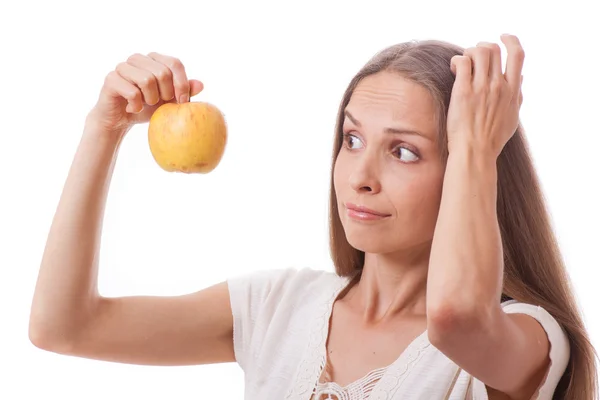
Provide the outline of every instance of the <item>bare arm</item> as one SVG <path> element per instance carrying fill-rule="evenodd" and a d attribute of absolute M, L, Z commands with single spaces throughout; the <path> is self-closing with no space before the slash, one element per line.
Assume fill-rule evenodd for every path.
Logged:
<path fill-rule="evenodd" d="M 549 343 L 545 332 L 539 323 L 529 316 L 517 314 L 505 314 L 500 307 L 500 300 L 503 278 L 502 248 L 499 229 L 495 211 L 497 173 L 494 158 L 475 152 L 457 152 L 449 158 L 444 185 L 445 189 L 436 232 L 436 249 L 432 250 L 428 286 L 428 325 L 431 342 L 457 364 L 491 388 L 518 398 L 530 398 L 540 382 L 549 363 Z"/>
<path fill-rule="evenodd" d="M 432 247 L 427 287 L 427 311 L 429 336 L 433 344 L 458 365 L 485 384 L 489 390 L 503 393 L 515 399 L 530 398 L 540 383 L 549 365 L 549 340 L 542 326 L 530 316 L 504 313 L 500 305 L 504 272 L 502 243 L 497 214 L 497 175 L 496 160 L 504 145 L 515 132 L 521 100 L 520 81 L 523 53 L 516 37 L 504 38 L 508 48 L 507 73 L 503 76 L 499 46 L 483 44 L 456 58 L 456 78 L 448 119 L 448 135 L 451 148 L 444 179 L 442 199 Z"/>
<path fill-rule="evenodd" d="M 157 106 L 184 93 L 196 94 L 203 88 L 199 81 L 188 81 L 182 66 L 176 59 L 155 54 L 153 58 L 136 55 L 108 75 L 96 106 L 89 115 L 54 217 L 42 259 L 31 309 L 29 332 L 31 343 L 41 348 L 59 353 L 120 362 L 168 365 L 197 364 L 234 361 L 232 337 L 233 325 L 227 285 L 223 282 L 192 294 L 168 297 L 146 296 L 107 298 L 98 295 L 97 283 L 101 230 L 107 195 L 120 144 L 125 134 L 133 124 L 147 121 Z M 153 76 L 154 84 L 148 84 L 148 78 Z"/>

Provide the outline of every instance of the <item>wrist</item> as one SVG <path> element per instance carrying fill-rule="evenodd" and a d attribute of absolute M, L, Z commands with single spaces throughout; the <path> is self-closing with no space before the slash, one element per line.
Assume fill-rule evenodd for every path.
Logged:
<path fill-rule="evenodd" d="M 118 147 L 123 138 L 130 128 L 128 127 L 121 127 L 107 126 L 100 118 L 96 117 L 92 111 L 88 115 L 85 120 L 83 136 L 86 138 L 97 141 L 106 145 Z"/>
<path fill-rule="evenodd" d="M 495 174 L 497 170 L 497 156 L 491 149 L 480 146 L 476 146 L 467 144 L 463 144 L 458 146 L 455 145 L 449 152 L 448 165 L 453 164 L 475 171 L 482 172 L 492 172 Z"/>
<path fill-rule="evenodd" d="M 491 143 L 482 143 L 476 140 L 459 140 L 448 143 L 449 157 L 459 157 L 463 159 L 471 160 L 474 162 L 495 165 L 498 157 L 498 155 Z"/>

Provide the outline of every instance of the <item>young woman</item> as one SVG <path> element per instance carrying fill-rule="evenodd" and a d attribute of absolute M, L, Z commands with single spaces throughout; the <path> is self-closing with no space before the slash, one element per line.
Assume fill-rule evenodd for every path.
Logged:
<path fill-rule="evenodd" d="M 595 354 L 578 311 L 550 224 L 519 118 L 524 53 L 517 36 L 502 35 L 508 58 L 503 72 L 500 46 L 488 42 L 466 49 L 441 41 L 408 42 L 393 46 L 375 55 L 352 79 L 340 104 L 334 140 L 330 201 L 331 251 L 336 273 L 310 269 L 262 271 L 235 278 L 191 294 L 174 297 L 101 297 L 97 290 L 99 238 L 107 191 L 121 140 L 134 124 L 147 122 L 158 105 L 171 101 L 185 102 L 202 90 L 202 82 L 189 79 L 180 60 L 160 54 L 134 55 L 108 75 L 95 107 L 91 110 L 51 228 L 38 279 L 30 319 L 30 339 L 37 347 L 63 354 L 128 363 L 164 365 L 204 364 L 236 361 L 245 371 L 246 399 L 590 399 L 597 398 Z"/>

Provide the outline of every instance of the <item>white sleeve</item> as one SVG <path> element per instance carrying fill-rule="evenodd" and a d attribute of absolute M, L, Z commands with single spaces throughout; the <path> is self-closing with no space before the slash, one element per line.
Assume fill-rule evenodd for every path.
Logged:
<path fill-rule="evenodd" d="M 514 300 L 503 304 L 503 310 L 507 313 L 517 313 L 529 315 L 537 320 L 546 332 L 550 345 L 550 350 L 549 355 L 550 361 L 550 365 L 537 391 L 532 400 L 551 400 L 558 384 L 567 367 L 570 357 L 570 345 L 566 334 L 555 319 L 544 308 L 525 303 L 516 302 Z M 473 385 L 474 399 L 488 399 L 485 386 L 481 381 L 474 379 Z"/>
<path fill-rule="evenodd" d="M 252 346 L 262 341 L 255 336 L 264 334 L 268 327 L 259 325 L 268 324 L 270 317 L 264 313 L 274 313 L 271 306 L 264 307 L 271 296 L 281 296 L 289 277 L 297 270 L 291 269 L 262 270 L 227 279 L 230 296 L 230 301 L 233 318 L 233 334 L 234 352 L 236 361 L 245 372 L 252 364 Z M 277 301 L 269 301 L 268 304 L 277 304 Z"/>

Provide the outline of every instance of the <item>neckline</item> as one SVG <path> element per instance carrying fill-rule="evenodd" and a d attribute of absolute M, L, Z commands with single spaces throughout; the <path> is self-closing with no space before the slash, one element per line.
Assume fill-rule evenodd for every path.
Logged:
<path fill-rule="evenodd" d="M 320 356 L 317 379 L 315 386 L 330 384 L 344 391 L 364 381 L 371 376 L 383 371 L 380 377 L 374 384 L 369 397 L 373 396 L 378 391 L 382 390 L 384 386 L 389 386 L 389 378 L 390 376 L 395 378 L 407 372 L 409 365 L 416 361 L 416 357 L 423 349 L 429 345 L 428 334 L 428 330 L 426 329 L 413 339 L 393 362 L 389 365 L 368 371 L 365 375 L 343 386 L 335 382 L 321 382 L 321 377 L 328 358 L 327 355 L 327 345 L 330 335 L 331 320 L 333 315 L 333 307 L 341 292 L 344 291 L 356 276 L 343 277 L 339 285 L 334 292 L 333 296 L 328 300 L 327 305 L 328 312 L 324 328 L 324 342 L 320 350 Z"/>
<path fill-rule="evenodd" d="M 334 303 L 340 294 L 352 281 L 357 276 L 341 277 L 333 272 L 333 283 L 326 283 L 314 307 L 314 319 L 308 328 L 308 341 L 304 351 L 305 355 L 297 369 L 295 378 L 286 395 L 285 400 L 304 400 L 312 397 L 317 389 L 325 365 L 327 354 L 326 345 L 329 335 L 329 329 Z M 410 366 L 418 360 L 423 351 L 430 345 L 426 329 L 410 343 L 393 363 L 388 366 L 371 391 L 369 398 L 389 399 L 400 385 Z M 334 290 L 326 290 L 333 286 Z"/>

